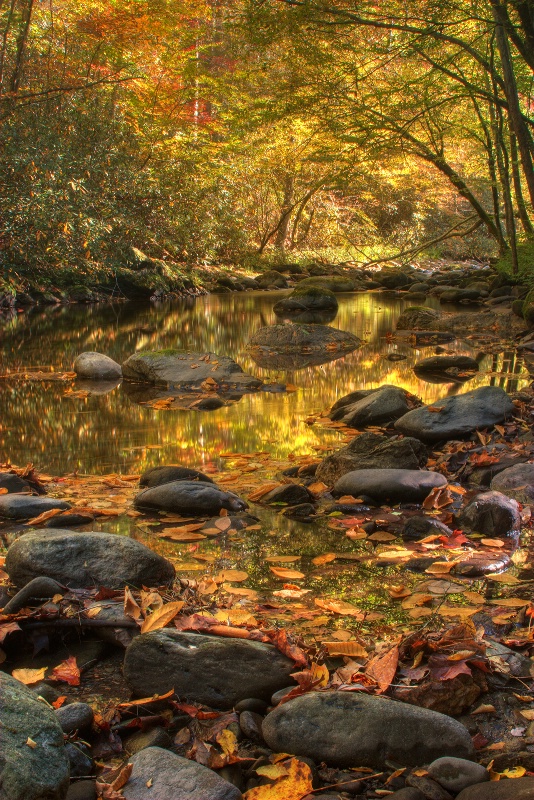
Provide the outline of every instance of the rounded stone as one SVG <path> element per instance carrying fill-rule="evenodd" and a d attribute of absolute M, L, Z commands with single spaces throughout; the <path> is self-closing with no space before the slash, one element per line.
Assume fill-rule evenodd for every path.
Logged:
<path fill-rule="evenodd" d="M 469 786 L 485 782 L 490 780 L 490 775 L 486 768 L 475 762 L 464 759 L 451 757 L 442 757 L 432 762 L 428 767 L 428 772 L 431 777 L 447 790 L 456 794 Z"/>
<path fill-rule="evenodd" d="M 148 747 L 157 747 L 165 749 L 171 748 L 173 744 L 172 740 L 164 728 L 157 726 L 145 731 L 139 731 L 130 736 L 126 741 L 124 747 L 127 753 L 132 755 Z"/>
<path fill-rule="evenodd" d="M 78 378 L 94 380 L 112 380 L 122 378 L 122 371 L 121 366 L 107 355 L 96 352 L 85 352 L 76 357 L 73 368 Z"/>
<path fill-rule="evenodd" d="M 493 477 L 490 485 L 491 489 L 501 492 L 506 495 L 523 504 L 529 504 L 534 502 L 534 464 L 530 463 L 520 463 L 503 470 Z"/>
<path fill-rule="evenodd" d="M 447 479 L 442 474 L 423 470 L 389 469 L 363 469 L 349 472 L 344 475 L 335 483 L 333 492 L 335 496 L 350 495 L 357 497 L 361 495 L 367 496 L 378 502 L 386 501 L 397 502 L 422 502 L 433 489 L 443 487 L 447 484 Z"/>
<path fill-rule="evenodd" d="M 70 704 L 64 705 L 59 708 L 55 712 L 62 729 L 64 733 L 70 734 L 76 731 L 81 731 L 91 726 L 93 722 L 94 716 L 93 709 L 87 703 L 79 702 L 75 702 Z"/>

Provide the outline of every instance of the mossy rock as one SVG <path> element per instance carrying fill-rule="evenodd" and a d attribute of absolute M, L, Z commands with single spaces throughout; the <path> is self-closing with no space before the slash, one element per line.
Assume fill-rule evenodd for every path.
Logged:
<path fill-rule="evenodd" d="M 345 276 L 329 275 L 331 276 L 321 276 L 305 278 L 299 281 L 296 289 L 301 289 L 305 287 L 315 287 L 335 293 L 355 291 L 356 283 L 352 278 Z"/>
<path fill-rule="evenodd" d="M 531 289 L 528 293 L 522 304 L 522 315 L 525 321 L 529 327 L 534 327 L 534 289 Z"/>
<path fill-rule="evenodd" d="M 425 306 L 410 306 L 403 311 L 397 323 L 397 330 L 431 330 L 441 316 L 440 312 Z"/>

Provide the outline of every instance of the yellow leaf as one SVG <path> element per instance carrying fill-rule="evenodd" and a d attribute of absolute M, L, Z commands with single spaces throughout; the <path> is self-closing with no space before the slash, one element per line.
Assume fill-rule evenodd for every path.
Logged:
<path fill-rule="evenodd" d="M 460 562 L 454 561 L 449 562 L 443 561 L 436 561 L 427 568 L 424 572 L 431 574 L 445 574 L 449 573 L 454 566 Z"/>
<path fill-rule="evenodd" d="M 312 774 L 309 766 L 295 758 L 284 764 L 287 769 L 287 774 L 279 777 L 274 783 L 249 789 L 243 796 L 244 800 L 300 800 L 311 792 L 313 788 L 312 781 Z"/>
<path fill-rule="evenodd" d="M 270 556 L 265 559 L 267 562 L 280 563 L 292 563 L 299 560 L 302 557 L 298 555 L 289 555 L 287 556 Z"/>
<path fill-rule="evenodd" d="M 342 600 L 328 600 L 319 598 L 315 598 L 314 602 L 319 608 L 337 614 L 348 616 L 353 616 L 360 619 L 364 618 L 365 614 L 358 608 L 349 603 Z"/>
<path fill-rule="evenodd" d="M 141 633 L 145 633 L 162 628 L 175 617 L 184 605 L 184 601 L 174 601 L 166 604 L 157 609 L 145 619 L 141 627 Z"/>
<path fill-rule="evenodd" d="M 504 769 L 502 773 L 497 773 L 509 779 L 515 779 L 523 777 L 526 773 L 526 768 L 522 766 L 516 766 L 516 767 Z"/>
<path fill-rule="evenodd" d="M 268 778 L 274 780 L 287 776 L 289 773 L 287 769 L 281 764 L 268 764 L 270 765 L 261 766 L 256 769 L 257 774 Z"/>
<path fill-rule="evenodd" d="M 47 667 L 37 669 L 29 668 L 23 668 L 12 670 L 12 677 L 13 677 L 20 682 L 26 685 L 30 685 L 35 684 L 43 680 L 47 671 Z"/>
<path fill-rule="evenodd" d="M 500 548 L 504 547 L 505 543 L 502 539 L 493 538 L 484 538 L 480 540 L 483 545 L 490 547 L 495 547 Z"/>
<path fill-rule="evenodd" d="M 328 684 L 330 678 L 328 668 L 324 665 L 320 665 L 314 662 L 312 662 L 310 670 L 312 682 L 314 683 L 316 688 L 325 688 Z"/>
<path fill-rule="evenodd" d="M 513 585 L 517 584 L 521 582 L 518 578 L 508 573 L 501 574 L 488 574 L 486 577 L 490 580 L 498 582 L 504 584 L 509 585 Z"/>
<path fill-rule="evenodd" d="M 534 709 L 527 709 L 525 710 L 521 710 L 520 713 L 525 719 L 530 720 L 534 720 Z"/>
<path fill-rule="evenodd" d="M 478 612 L 479 608 L 475 606 L 447 606 L 443 605 L 436 611 L 439 615 L 447 617 L 459 617 L 462 619 L 466 618 Z"/>
<path fill-rule="evenodd" d="M 242 582 L 248 579 L 248 573 L 244 571 L 240 570 L 227 569 L 225 570 L 221 570 L 218 575 L 214 577 L 214 581 L 221 583 L 226 581 L 237 582 Z"/>
<path fill-rule="evenodd" d="M 236 755 L 238 748 L 238 743 L 235 734 L 227 728 L 219 733 L 216 738 L 217 742 L 220 746 L 226 756 Z"/>
<path fill-rule="evenodd" d="M 38 748 L 37 747 L 37 743 L 29 737 L 28 737 L 25 743 L 28 746 L 32 749 Z"/>
<path fill-rule="evenodd" d="M 506 598 L 502 599 L 489 600 L 489 603 L 494 605 L 511 608 L 521 608 L 524 606 L 529 605 L 530 600 L 517 598 Z"/>
<path fill-rule="evenodd" d="M 323 646 L 331 656 L 347 656 L 365 658 L 368 654 L 365 648 L 356 641 L 347 641 L 343 642 L 335 641 L 331 641 L 327 642 L 322 642 Z"/>

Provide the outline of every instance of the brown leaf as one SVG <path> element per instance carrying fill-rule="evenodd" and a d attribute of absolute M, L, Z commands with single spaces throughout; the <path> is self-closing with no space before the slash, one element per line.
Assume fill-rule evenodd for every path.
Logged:
<path fill-rule="evenodd" d="M 362 620 L 365 618 L 365 614 L 360 609 L 349 603 L 342 600 L 330 600 L 319 598 L 314 598 L 315 605 L 329 612 L 346 616 L 352 616 L 358 619 Z"/>
<path fill-rule="evenodd" d="M 335 641 L 322 642 L 322 645 L 327 651 L 330 656 L 347 656 L 361 658 L 366 658 L 368 654 L 366 649 L 357 641 L 347 641 L 343 642 Z"/>
<path fill-rule="evenodd" d="M 399 657 L 399 647 L 396 645 L 382 655 L 376 656 L 371 660 L 367 666 L 365 671 L 368 676 L 377 682 L 379 689 L 379 693 L 382 694 L 388 689 L 395 675 L 397 669 Z"/>
<path fill-rule="evenodd" d="M 333 561 L 337 558 L 335 553 L 327 553 L 316 557 L 312 559 L 312 563 L 316 565 L 316 566 L 320 566 Z"/>
<path fill-rule="evenodd" d="M 141 633 L 146 633 L 150 631 L 161 629 L 177 615 L 184 605 L 184 601 L 175 601 L 166 604 L 157 609 L 149 616 L 145 619 L 141 627 Z"/>
<path fill-rule="evenodd" d="M 39 525 L 48 520 L 59 514 L 62 514 L 62 509 L 57 508 L 44 512 L 38 516 L 28 521 L 26 524 L 34 526 Z"/>
<path fill-rule="evenodd" d="M 248 499 L 253 502 L 257 501 L 274 489 L 282 485 L 284 485 L 279 482 L 271 482 L 255 490 L 248 495 Z"/>
<path fill-rule="evenodd" d="M 217 576 L 213 577 L 215 581 L 221 583 L 226 581 L 237 582 L 242 582 L 248 579 L 249 576 L 248 573 L 242 570 L 226 569 L 220 571 Z"/>
<path fill-rule="evenodd" d="M 132 619 L 137 620 L 142 616 L 142 611 L 141 609 L 135 600 L 129 588 L 125 586 L 124 597 L 124 611 L 125 615 L 131 617 Z"/>
<path fill-rule="evenodd" d="M 288 579 L 292 580 L 301 579 L 305 578 L 305 575 L 299 571 L 287 568 L 270 566 L 270 571 L 277 577 L 283 579 Z"/>

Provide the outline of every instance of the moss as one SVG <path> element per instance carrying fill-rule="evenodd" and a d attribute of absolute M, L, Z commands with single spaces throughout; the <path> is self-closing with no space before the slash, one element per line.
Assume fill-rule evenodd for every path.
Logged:
<path fill-rule="evenodd" d="M 334 293 L 328 289 L 315 285 L 303 285 L 299 284 L 294 290 L 291 296 L 297 298 L 303 296 L 309 297 L 326 298 L 324 297 L 335 299 Z"/>
<path fill-rule="evenodd" d="M 534 284 L 534 241 L 529 241 L 518 244 L 518 257 L 519 269 L 517 277 L 513 273 L 512 256 L 511 252 L 507 252 L 503 257 L 499 258 L 495 266 L 498 271 L 510 277 L 511 283 L 520 282 L 525 282 L 530 284 Z"/>
<path fill-rule="evenodd" d="M 154 351 L 143 351 L 135 355 L 145 358 L 150 358 L 166 356 L 171 356 L 179 354 L 184 352 L 171 348 Z"/>

